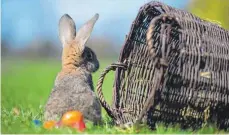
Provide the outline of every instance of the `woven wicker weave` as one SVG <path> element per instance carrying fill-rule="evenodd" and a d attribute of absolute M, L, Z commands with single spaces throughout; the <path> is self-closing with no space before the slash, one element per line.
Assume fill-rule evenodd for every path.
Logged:
<path fill-rule="evenodd" d="M 119 58 L 119 62 L 108 67 L 102 74 L 97 86 L 98 94 L 102 105 L 116 124 L 121 125 L 137 123 L 146 121 L 149 126 L 153 128 L 156 122 L 162 121 L 166 123 L 179 123 L 184 127 L 200 127 L 208 122 L 216 122 L 220 128 L 229 128 L 229 32 L 217 25 L 203 20 L 185 11 L 176 9 L 158 2 L 151 2 L 140 8 L 138 15 L 132 25 L 130 32 L 127 37 Z M 102 85 L 105 75 L 111 70 L 116 70 L 115 82 L 113 92 L 113 103 L 112 107 L 108 105 L 104 99 L 102 92 Z"/>

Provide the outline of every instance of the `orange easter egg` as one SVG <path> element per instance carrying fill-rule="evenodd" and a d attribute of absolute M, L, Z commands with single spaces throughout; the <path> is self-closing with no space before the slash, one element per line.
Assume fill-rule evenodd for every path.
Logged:
<path fill-rule="evenodd" d="M 43 126 L 45 129 L 53 129 L 51 128 L 55 127 L 56 123 L 56 121 L 46 121 Z"/>
<path fill-rule="evenodd" d="M 69 111 L 65 113 L 62 117 L 61 121 L 63 125 L 71 126 L 72 125 L 77 122 L 83 121 L 83 114 L 81 112 L 77 111 Z"/>

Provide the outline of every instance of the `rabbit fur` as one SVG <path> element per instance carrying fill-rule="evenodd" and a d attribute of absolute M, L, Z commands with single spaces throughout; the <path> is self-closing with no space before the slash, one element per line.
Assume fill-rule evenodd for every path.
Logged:
<path fill-rule="evenodd" d="M 92 31 L 93 27 L 95 23 L 98 19 L 99 15 L 97 14 L 93 17 L 87 22 L 76 32 L 75 24 L 72 18 L 68 14 L 64 14 L 60 19 L 59 24 L 59 37 L 61 42 L 63 46 L 62 57 L 62 69 L 58 74 L 55 81 L 54 87 L 51 92 L 48 98 L 47 102 L 45 106 L 44 117 L 45 120 L 56 120 L 60 118 L 65 112 L 72 110 L 77 110 L 83 113 L 85 119 L 94 122 L 92 123 L 97 123 L 101 122 L 101 107 L 99 101 L 94 92 L 92 77 L 91 73 L 97 71 L 99 67 L 99 62 L 97 59 L 96 55 L 90 48 L 85 46 L 86 43 Z"/>

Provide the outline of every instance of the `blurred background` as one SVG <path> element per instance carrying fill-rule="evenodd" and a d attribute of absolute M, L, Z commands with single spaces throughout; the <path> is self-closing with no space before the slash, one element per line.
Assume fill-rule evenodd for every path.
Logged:
<path fill-rule="evenodd" d="M 151 0 L 82 0 L 2 0 L 2 17 L 1 24 L 2 28 L 1 33 L 2 37 L 1 40 L 2 58 L 17 58 L 22 57 L 25 59 L 42 59 L 40 58 L 49 59 L 60 59 L 62 47 L 58 38 L 58 23 L 59 19 L 64 13 L 68 13 L 76 22 L 76 27 L 78 28 L 86 21 L 92 17 L 95 13 L 99 13 L 100 17 L 96 24 L 90 40 L 87 45 L 94 49 L 99 58 L 117 58 L 126 35 L 129 31 L 132 22 L 135 18 L 140 7 Z M 162 2 L 181 9 L 185 9 L 205 19 L 209 19 L 221 24 L 225 28 L 229 29 L 229 0 L 161 0 Z"/>
<path fill-rule="evenodd" d="M 66 13 L 70 15 L 75 21 L 77 29 L 97 12 L 101 15 L 95 26 L 90 39 L 87 43 L 96 53 L 101 64 L 100 69 L 93 76 L 94 85 L 96 84 L 102 70 L 111 63 L 117 61 L 118 57 L 126 35 L 129 31 L 132 23 L 136 16 L 140 7 L 151 0 L 1 0 L 1 6 L 1 82 L 1 118 L 2 132 L 7 133 L 30 133 L 35 130 L 29 128 L 31 124 L 30 121 L 34 119 L 38 119 L 42 120 L 43 107 L 53 86 L 55 78 L 61 67 L 61 52 L 62 48 L 58 36 L 58 23 L 61 16 Z M 189 11 L 204 19 L 217 23 L 226 29 L 229 29 L 229 0 L 160 0 L 171 6 Z M 111 101 L 111 92 L 114 79 L 114 73 L 109 73 L 106 77 L 103 87 L 104 93 L 106 100 Z"/>

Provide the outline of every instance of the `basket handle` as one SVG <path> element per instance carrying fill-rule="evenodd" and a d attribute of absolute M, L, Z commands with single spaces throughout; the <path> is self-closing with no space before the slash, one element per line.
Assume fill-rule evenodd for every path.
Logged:
<path fill-rule="evenodd" d="M 121 68 L 126 69 L 126 64 L 125 64 L 118 62 L 117 63 L 113 63 L 104 70 L 101 74 L 99 79 L 97 83 L 97 88 L 96 88 L 98 93 L 99 99 L 101 104 L 107 112 L 109 116 L 110 115 L 113 118 L 115 118 L 116 114 L 115 116 L 116 112 L 116 109 L 111 108 L 110 106 L 105 100 L 102 90 L 102 85 L 104 80 L 107 73 L 112 70 L 115 71 L 117 67 L 118 68 Z"/>
<path fill-rule="evenodd" d="M 157 79 L 154 80 L 156 80 L 155 84 L 150 93 L 145 103 L 145 105 L 144 105 L 142 110 L 136 120 L 134 124 L 136 126 L 138 126 L 140 123 L 145 114 L 147 113 L 150 108 L 150 107 L 154 105 L 155 93 L 158 88 L 159 88 L 163 74 L 163 67 L 161 66 L 159 70 L 157 75 Z"/>

